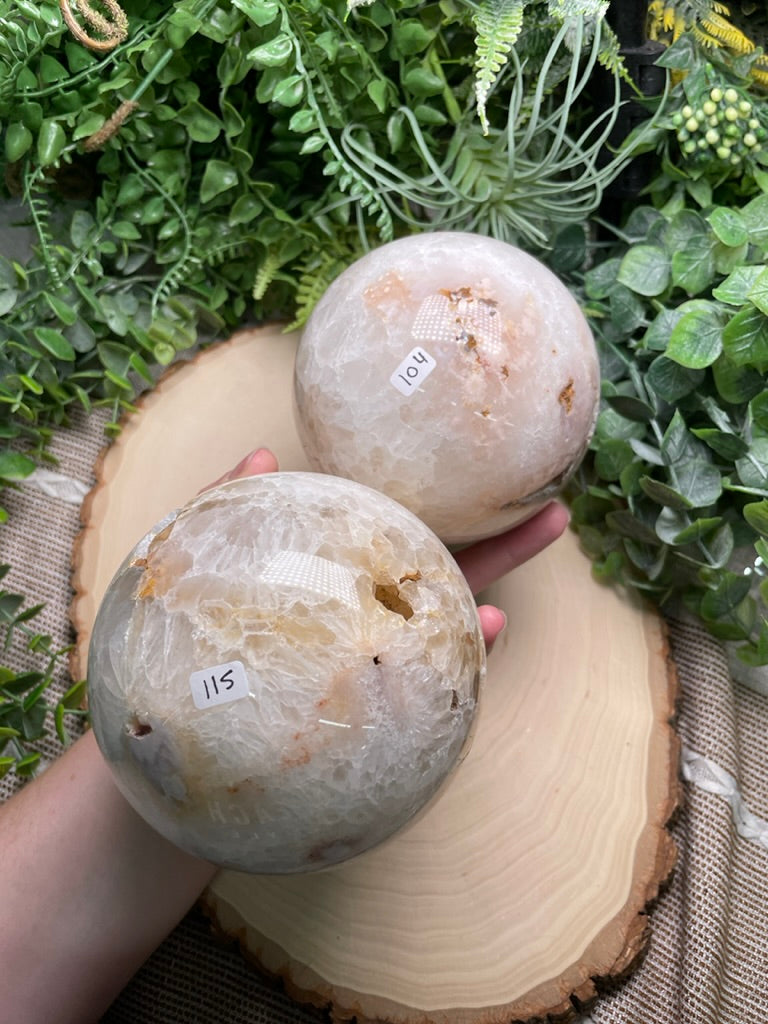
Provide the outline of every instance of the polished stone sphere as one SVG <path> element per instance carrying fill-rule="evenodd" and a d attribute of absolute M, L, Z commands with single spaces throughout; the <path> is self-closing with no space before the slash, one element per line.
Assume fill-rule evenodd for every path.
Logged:
<path fill-rule="evenodd" d="M 204 492 L 149 533 L 122 564 L 100 605 L 89 650 L 89 700 L 95 736 L 125 797 L 153 827 L 183 849 L 218 864 L 250 872 L 297 872 L 332 865 L 379 843 L 411 820 L 432 796 L 466 751 L 485 667 L 485 651 L 475 603 L 459 567 L 437 537 L 412 514 L 380 493 L 348 480 L 298 471 L 235 480 Z"/>
<path fill-rule="evenodd" d="M 570 292 L 546 266 L 514 246 L 474 234 L 436 231 L 404 238 L 377 248 L 350 266 L 332 283 L 316 305 L 300 337 L 294 376 L 296 424 L 312 469 L 353 479 L 385 492 L 424 520 L 448 544 L 459 544 L 496 534 L 529 516 L 556 494 L 584 457 L 598 412 L 600 374 L 595 344 L 586 321 Z"/>

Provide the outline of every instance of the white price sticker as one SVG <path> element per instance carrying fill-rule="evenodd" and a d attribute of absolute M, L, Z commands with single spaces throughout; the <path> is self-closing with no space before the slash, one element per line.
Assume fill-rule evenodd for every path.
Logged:
<path fill-rule="evenodd" d="M 390 383 L 402 394 L 408 396 L 416 391 L 437 365 L 435 359 L 423 348 L 418 346 L 413 348 L 409 354 L 401 363 L 390 377 Z"/>
<path fill-rule="evenodd" d="M 233 661 L 191 673 L 189 680 L 190 688 L 196 708 L 201 709 L 234 701 L 250 695 L 248 678 L 243 664 L 239 661 Z"/>

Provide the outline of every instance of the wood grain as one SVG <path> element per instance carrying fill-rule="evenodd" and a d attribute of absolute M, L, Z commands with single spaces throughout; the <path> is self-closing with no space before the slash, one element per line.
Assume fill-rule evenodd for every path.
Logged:
<path fill-rule="evenodd" d="M 280 877 L 220 872 L 203 901 L 217 929 L 240 939 L 244 951 L 299 999 L 330 1009 L 333 1019 L 417 1024 L 475 1024 L 564 1019 L 595 997 L 600 979 L 620 977 L 633 966 L 648 937 L 647 907 L 672 869 L 675 851 L 666 827 L 677 802 L 678 742 L 672 726 L 676 686 L 661 618 L 629 595 L 596 583 L 572 533 L 498 583 L 482 597 L 505 608 L 510 624 L 490 656 L 488 680 L 472 751 L 425 812 L 397 837 L 351 862 L 321 873 Z M 75 552 L 73 620 L 78 631 L 78 661 L 85 668 L 89 631 L 100 597 L 123 557 L 144 531 L 256 446 L 273 447 L 285 469 L 306 468 L 291 415 L 291 378 L 295 338 L 265 327 L 238 335 L 170 374 L 148 395 L 100 463 L 97 483 L 84 508 L 84 527 Z"/>

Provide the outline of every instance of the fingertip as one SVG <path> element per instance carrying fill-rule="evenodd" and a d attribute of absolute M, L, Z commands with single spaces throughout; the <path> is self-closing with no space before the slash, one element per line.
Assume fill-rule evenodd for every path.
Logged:
<path fill-rule="evenodd" d="M 570 511 L 566 505 L 559 501 L 552 501 L 542 510 L 542 514 L 546 514 L 549 526 L 553 534 L 553 539 L 561 535 L 569 525 L 571 516 Z"/>
<path fill-rule="evenodd" d="M 487 652 L 490 652 L 495 642 L 507 626 L 507 616 L 502 610 L 492 605 L 483 605 L 478 607 L 478 614 L 482 630 L 486 645 Z"/>
<path fill-rule="evenodd" d="M 258 448 L 249 454 L 243 461 L 243 470 L 241 475 L 254 475 L 275 472 L 278 468 L 278 463 L 274 454 L 268 448 Z"/>

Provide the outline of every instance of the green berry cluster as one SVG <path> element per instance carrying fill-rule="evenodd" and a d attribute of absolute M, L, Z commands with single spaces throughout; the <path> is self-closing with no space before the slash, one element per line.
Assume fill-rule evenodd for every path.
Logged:
<path fill-rule="evenodd" d="M 768 133 L 756 116 L 752 102 L 734 88 L 713 86 L 696 109 L 688 103 L 672 116 L 672 123 L 683 153 L 689 159 L 727 165 L 735 170 L 762 151 Z"/>

